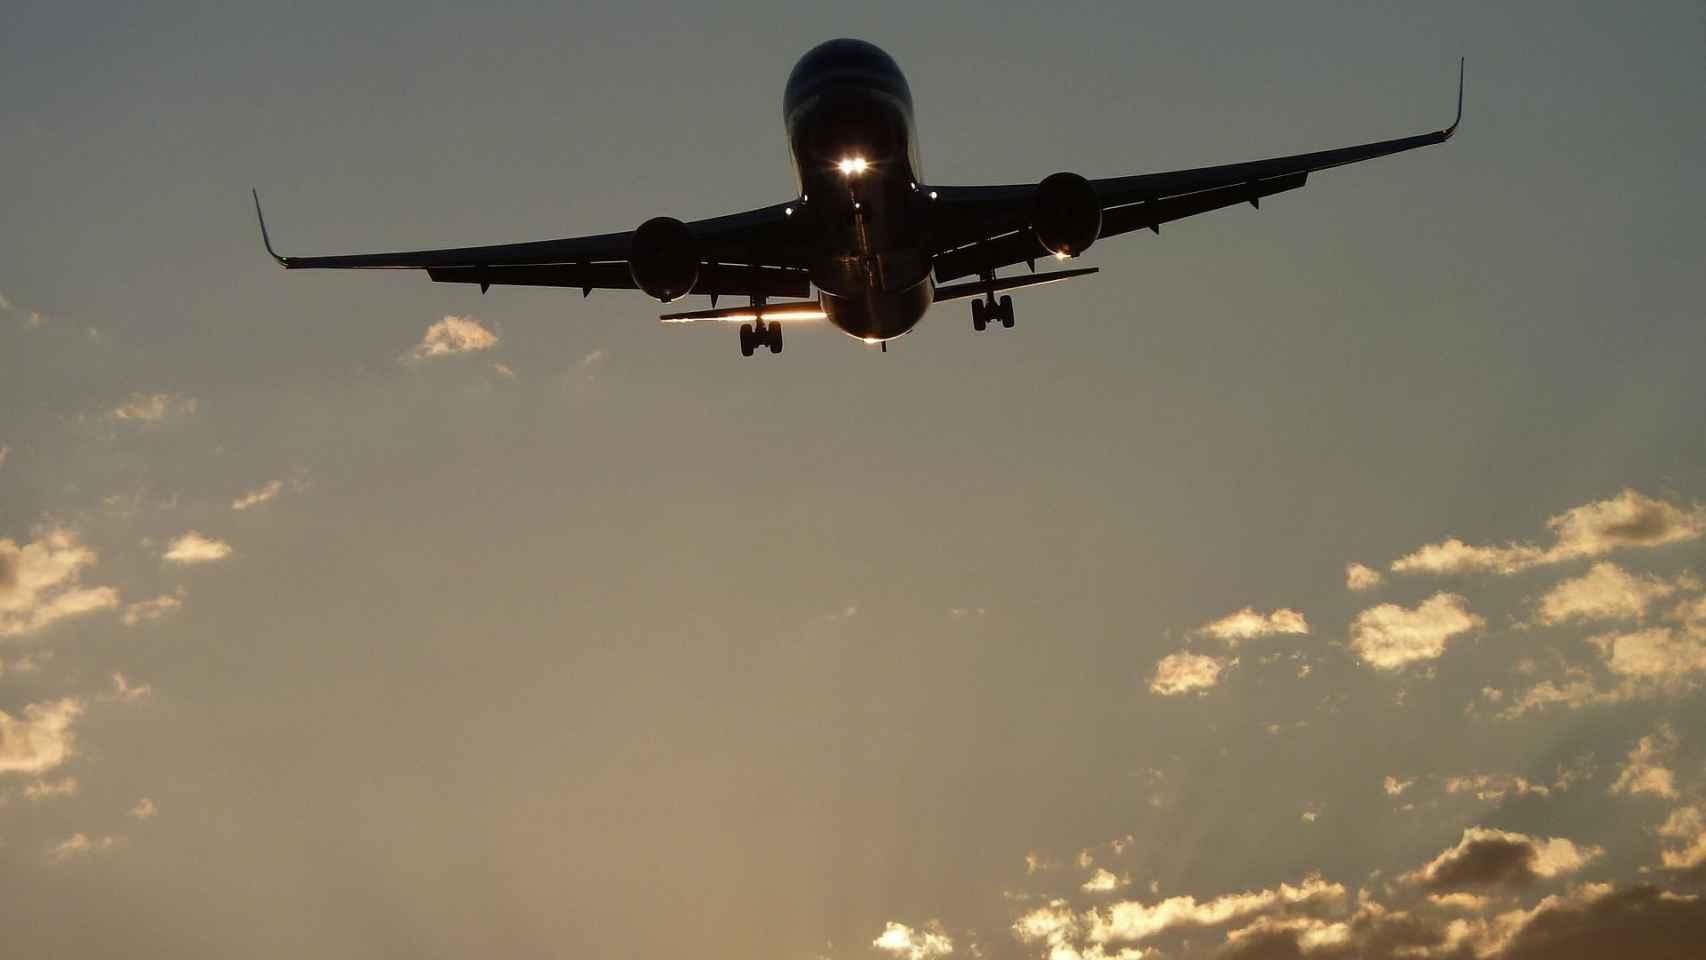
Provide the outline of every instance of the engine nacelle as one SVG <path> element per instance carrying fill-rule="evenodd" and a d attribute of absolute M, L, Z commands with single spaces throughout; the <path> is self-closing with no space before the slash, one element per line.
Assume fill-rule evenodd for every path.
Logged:
<path fill-rule="evenodd" d="M 646 221 L 632 235 L 629 256 L 630 273 L 637 287 L 656 300 L 668 302 L 678 299 L 691 291 L 698 278 L 700 267 L 696 243 L 688 226 L 678 219 L 659 216 Z"/>
<path fill-rule="evenodd" d="M 1102 221 L 1102 209 L 1100 199 L 1091 183 L 1078 174 L 1063 172 L 1054 174 L 1041 181 L 1035 193 L 1032 220 L 1033 233 L 1045 251 L 1060 257 L 1075 257 L 1089 249 L 1099 235 Z"/>

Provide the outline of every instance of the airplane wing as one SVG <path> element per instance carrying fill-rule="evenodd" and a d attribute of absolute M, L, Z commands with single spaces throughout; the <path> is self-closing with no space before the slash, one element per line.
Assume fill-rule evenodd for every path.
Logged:
<path fill-rule="evenodd" d="M 593 289 L 635 289 L 628 267 L 632 231 L 511 244 L 333 256 L 287 257 L 274 252 L 256 192 L 256 211 L 266 251 L 285 269 L 423 269 L 433 281 L 478 283 L 483 290 L 495 284 L 581 288 L 584 294 Z M 705 263 L 692 294 L 807 297 L 810 282 L 798 243 L 793 239 L 787 204 L 778 204 L 749 211 L 688 223 Z"/>
<path fill-rule="evenodd" d="M 1456 115 L 1450 126 L 1436 131 L 1335 149 L 1248 162 L 1090 181 L 1101 201 L 1103 216 L 1099 239 L 1146 228 L 1158 233 L 1162 223 L 1245 202 L 1259 207 L 1260 198 L 1303 186 L 1311 173 L 1443 142 L 1453 136 L 1462 116 L 1463 66 L 1461 60 Z M 1046 255 L 1030 232 L 1029 222 L 1036 184 L 976 187 L 935 187 L 932 233 L 938 252 L 935 264 L 938 283 L 1033 260 Z"/>

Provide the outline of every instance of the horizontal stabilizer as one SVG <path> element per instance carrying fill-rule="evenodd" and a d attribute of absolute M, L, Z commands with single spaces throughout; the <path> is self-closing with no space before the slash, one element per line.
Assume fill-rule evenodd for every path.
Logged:
<path fill-rule="evenodd" d="M 994 280 L 987 282 L 980 280 L 939 287 L 935 289 L 934 302 L 938 303 L 951 300 L 974 297 L 988 293 L 1052 283 L 1097 273 L 1099 268 L 1090 267 L 1055 271 Z"/>
<path fill-rule="evenodd" d="M 750 322 L 761 319 L 768 321 L 812 321 L 825 319 L 826 314 L 816 301 L 796 301 L 765 304 L 761 306 L 750 305 L 662 315 L 659 319 L 667 323 L 689 323 L 703 321 Z"/>

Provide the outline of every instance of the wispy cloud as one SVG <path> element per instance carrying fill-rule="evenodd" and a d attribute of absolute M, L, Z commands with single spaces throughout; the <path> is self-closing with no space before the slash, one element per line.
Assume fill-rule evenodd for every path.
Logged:
<path fill-rule="evenodd" d="M 1675 808 L 1656 832 L 1663 839 L 1680 846 L 1668 845 L 1661 850 L 1661 863 L 1665 868 L 1675 870 L 1690 870 L 1706 864 L 1706 806 L 1697 804 Z"/>
<path fill-rule="evenodd" d="M 117 589 L 110 587 L 84 587 L 80 582 L 83 571 L 97 563 L 97 553 L 80 542 L 69 530 L 59 528 L 39 534 L 37 539 L 22 546 L 9 539 L 0 539 L 0 638 L 30 634 L 63 620 L 118 606 L 120 597 Z"/>
<path fill-rule="evenodd" d="M 234 499 L 230 508 L 235 511 L 243 511 L 270 501 L 277 497 L 283 489 L 283 480 L 274 479 L 255 489 L 247 492 Z"/>
<path fill-rule="evenodd" d="M 157 814 L 158 810 L 156 803 L 148 797 L 142 797 L 130 811 L 128 815 L 135 819 L 142 820 L 147 820 L 152 818 Z"/>
<path fill-rule="evenodd" d="M 484 327 L 471 316 L 446 315 L 442 320 L 429 326 L 422 339 L 411 351 L 410 356 L 417 361 L 489 349 L 496 346 L 499 338 L 496 334 Z"/>
<path fill-rule="evenodd" d="M 160 392 L 147 394 L 139 393 L 132 394 L 109 413 L 114 420 L 153 424 L 157 424 L 173 416 L 186 416 L 195 414 L 199 408 L 199 402 L 196 398 L 180 394 Z"/>
<path fill-rule="evenodd" d="M 1383 604 L 1360 612 L 1350 626 L 1350 644 L 1363 663 L 1379 670 L 1396 670 L 1415 662 L 1437 658 L 1443 654 L 1448 641 L 1483 625 L 1482 618 L 1470 612 L 1463 596 L 1446 593 L 1437 593 L 1412 610 L 1395 604 Z"/>
<path fill-rule="evenodd" d="M 181 587 L 172 594 L 164 594 L 152 599 L 134 602 L 126 606 L 122 618 L 123 625 L 133 627 L 146 622 L 157 620 L 181 608 L 183 604 L 186 591 Z"/>
<path fill-rule="evenodd" d="M 75 796 L 79 790 L 79 781 L 74 777 L 67 777 L 57 781 L 37 780 L 26 786 L 24 792 L 25 798 L 37 801 Z"/>
<path fill-rule="evenodd" d="M 111 849 L 118 843 L 117 838 L 109 835 L 94 839 L 79 831 L 58 844 L 50 851 L 50 860 L 61 863 Z"/>
<path fill-rule="evenodd" d="M 163 557 L 167 561 L 186 565 L 213 562 L 226 558 L 233 551 L 227 542 L 205 536 L 196 531 L 191 530 L 171 541 Z"/>
<path fill-rule="evenodd" d="M 1550 547 L 1521 543 L 1475 546 L 1455 538 L 1424 546 L 1392 563 L 1392 571 L 1402 573 L 1452 574 L 1477 573 L 1510 574 L 1539 565 L 1574 559 L 1599 557 L 1618 549 L 1655 546 L 1698 538 L 1706 533 L 1706 507 L 1678 505 L 1645 496 L 1630 488 L 1612 498 L 1579 506 L 1546 521 L 1554 536 L 1554 542 Z"/>

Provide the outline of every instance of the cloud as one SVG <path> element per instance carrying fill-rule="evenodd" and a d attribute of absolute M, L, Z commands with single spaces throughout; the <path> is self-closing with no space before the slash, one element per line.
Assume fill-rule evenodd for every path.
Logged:
<path fill-rule="evenodd" d="M 1328 904 L 1342 902 L 1347 894 L 1344 887 L 1311 874 L 1296 886 L 1284 883 L 1273 889 L 1261 889 L 1225 895 L 1204 901 L 1188 896 L 1172 897 L 1151 905 L 1138 901 L 1127 901 L 1088 911 L 1082 918 L 1088 939 L 1097 943 L 1144 941 L 1174 928 L 1215 926 L 1278 907 L 1309 903 Z"/>
<path fill-rule="evenodd" d="M 116 837 L 108 836 L 93 840 L 84 833 L 78 832 L 56 845 L 51 852 L 50 857 L 55 862 L 62 862 L 111 849 L 117 842 Z"/>
<path fill-rule="evenodd" d="M 1631 575 L 1610 561 L 1595 564 L 1585 575 L 1560 582 L 1540 599 L 1535 619 L 1540 624 L 1558 624 L 1567 622 L 1618 619 L 1641 619 L 1651 603 L 1675 593 L 1677 586 L 1655 577 Z"/>
<path fill-rule="evenodd" d="M 1662 626 L 1621 634 L 1605 634 L 1588 638 L 1600 651 L 1607 668 L 1620 676 L 1660 688 L 1685 689 L 1696 679 L 1690 675 L 1706 670 L 1706 633 L 1677 630 Z"/>
<path fill-rule="evenodd" d="M 110 412 L 110 416 L 115 420 L 156 424 L 173 415 L 192 415 L 197 412 L 199 404 L 196 398 L 174 393 L 135 393 Z"/>
<path fill-rule="evenodd" d="M 514 379 L 516 375 L 515 371 L 509 366 L 501 362 L 494 362 L 492 365 L 494 371 L 502 377 L 506 379 Z"/>
<path fill-rule="evenodd" d="M 1666 799 L 1674 799 L 1678 796 L 1674 772 L 1661 764 L 1678 745 L 1677 735 L 1669 724 L 1661 724 L 1654 734 L 1641 737 L 1628 756 L 1627 762 L 1611 788 L 1611 792 L 1633 795 L 1647 793 Z"/>
<path fill-rule="evenodd" d="M 1678 847 L 1668 846 L 1661 850 L 1661 863 L 1665 868 L 1675 870 L 1693 869 L 1706 863 L 1706 808 L 1699 804 L 1675 808 L 1657 831 L 1658 835 L 1666 840 L 1681 843 Z"/>
<path fill-rule="evenodd" d="M 1360 563 L 1353 562 L 1346 565 L 1346 585 L 1349 590 L 1358 592 L 1368 590 L 1378 586 L 1383 582 L 1383 576 L 1380 571 Z"/>
<path fill-rule="evenodd" d="M 152 692 L 151 686 L 147 684 L 132 684 L 123 672 L 114 672 L 111 676 L 113 692 L 108 699 L 117 702 L 134 702 L 147 698 Z"/>
<path fill-rule="evenodd" d="M 0 291 L 0 311 L 11 312 L 15 309 L 14 305 L 7 297 L 3 291 Z"/>
<path fill-rule="evenodd" d="M 0 710 L 0 773 L 20 773 L 39 774 L 58 767 L 74 754 L 73 723 L 85 712 L 84 702 L 75 698 L 65 698 L 60 700 L 28 704 L 24 708 L 20 719 Z"/>
<path fill-rule="evenodd" d="M 421 342 L 414 347 L 410 354 L 416 361 L 489 349 L 498 343 L 497 335 L 483 327 L 471 316 L 445 315 L 442 320 L 429 326 Z"/>
<path fill-rule="evenodd" d="M 75 796 L 79 789 L 79 781 L 74 777 L 67 777 L 55 782 L 38 780 L 26 786 L 24 792 L 25 798 L 33 800 L 40 800 Z"/>
<path fill-rule="evenodd" d="M 1081 890 L 1088 893 L 1104 893 L 1113 892 L 1129 884 L 1130 878 L 1121 878 L 1105 868 L 1098 868 L 1093 875 L 1081 885 Z"/>
<path fill-rule="evenodd" d="M 1542 879 L 1551 879 L 1574 873 L 1604 852 L 1603 848 L 1577 845 L 1565 838 L 1540 838 L 1488 828 L 1472 827 L 1465 830 L 1459 843 L 1404 878 L 1422 886 L 1426 891 L 1440 893 L 1491 888 L 1516 889 L 1526 887 Z"/>
<path fill-rule="evenodd" d="M 129 811 L 128 816 L 138 820 L 147 820 L 152 818 L 158 813 L 157 806 L 153 800 L 147 797 L 141 797 L 133 808 Z"/>
<path fill-rule="evenodd" d="M 122 618 L 123 625 L 133 627 L 145 622 L 150 622 L 161 618 L 181 608 L 186 591 L 181 587 L 172 594 L 165 594 L 149 600 L 135 602 L 126 606 Z"/>
<path fill-rule="evenodd" d="M 38 535 L 37 539 L 20 547 L 11 539 L 0 539 L 0 638 L 18 636 L 39 631 L 59 621 L 114 607 L 119 603 L 119 591 L 110 587 L 85 587 L 80 584 L 82 572 L 96 563 L 98 554 L 81 544 L 70 531 L 55 529 Z"/>
<path fill-rule="evenodd" d="M 265 503 L 277 497 L 283 488 L 283 481 L 275 479 L 254 490 L 245 493 L 234 499 L 230 508 L 235 511 L 242 511 Z"/>
<path fill-rule="evenodd" d="M 1510 543 L 1500 546 L 1473 546 L 1455 538 L 1422 547 L 1392 563 L 1392 571 L 1402 573 L 1454 574 L 1477 573 L 1510 574 L 1542 564 L 1602 556 L 1617 549 L 1654 546 L 1698 538 L 1706 533 L 1706 506 L 1683 507 L 1646 496 L 1627 488 L 1612 498 L 1579 506 L 1547 520 L 1547 527 L 1554 533 L 1555 543 L 1546 549 L 1532 544 Z"/>
<path fill-rule="evenodd" d="M 1383 779 L 1383 790 L 1387 796 L 1399 796 L 1416 783 L 1415 779 L 1403 780 L 1389 775 Z"/>
<path fill-rule="evenodd" d="M 1364 663 L 1378 670 L 1396 670 L 1416 661 L 1434 659 L 1443 654 L 1447 641 L 1484 624 L 1482 618 L 1469 612 L 1465 598 L 1455 594 L 1437 593 L 1412 610 L 1393 604 L 1382 604 L 1359 613 L 1351 625 L 1351 646 Z"/>
<path fill-rule="evenodd" d="M 163 556 L 165 560 L 181 564 L 195 564 L 218 561 L 228 556 L 231 552 L 230 546 L 225 542 L 212 538 L 206 537 L 195 531 L 191 530 L 173 540 Z"/>
<path fill-rule="evenodd" d="M 1216 685 L 1223 672 L 1238 664 L 1238 659 L 1195 654 L 1182 650 L 1167 655 L 1159 661 L 1149 687 L 1150 691 L 1159 695 L 1168 696 L 1204 691 Z"/>
<path fill-rule="evenodd" d="M 871 942 L 873 947 L 903 960 L 933 960 L 953 954 L 954 944 L 938 922 L 933 920 L 922 931 L 903 924 L 891 921 L 886 924 L 884 932 Z"/>
<path fill-rule="evenodd" d="M 1216 638 L 1233 647 L 1244 641 L 1280 634 L 1301 635 L 1308 634 L 1309 627 L 1303 615 L 1293 609 L 1279 608 L 1265 615 L 1248 606 L 1238 611 L 1200 627 L 1195 633 Z"/>

